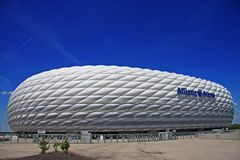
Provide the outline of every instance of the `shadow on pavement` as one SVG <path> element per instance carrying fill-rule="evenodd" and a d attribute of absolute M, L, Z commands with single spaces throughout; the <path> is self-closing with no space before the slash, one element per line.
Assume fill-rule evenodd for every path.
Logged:
<path fill-rule="evenodd" d="M 40 154 L 27 157 L 17 158 L 10 158 L 6 160 L 93 160 L 93 158 L 82 156 L 72 153 L 66 154 L 61 153 L 63 152 L 52 152 L 50 153 Z"/>

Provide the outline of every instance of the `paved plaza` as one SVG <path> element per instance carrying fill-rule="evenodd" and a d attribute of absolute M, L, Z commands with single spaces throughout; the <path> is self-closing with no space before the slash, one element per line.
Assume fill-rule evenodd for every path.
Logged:
<path fill-rule="evenodd" d="M 16 160 L 21 159 L 30 160 L 35 159 L 39 160 L 44 159 L 68 159 L 73 160 L 77 159 L 88 160 L 95 160 L 93 159 L 104 160 L 110 159 L 117 160 L 182 160 L 235 160 L 239 159 L 240 155 L 240 140 L 226 140 L 206 139 L 202 139 L 197 138 L 193 139 L 189 139 L 166 141 L 147 142 L 135 143 L 123 143 L 101 144 L 71 144 L 70 151 L 70 155 L 65 155 L 60 152 L 55 154 L 53 151 L 53 147 L 51 147 L 47 154 L 39 155 L 40 151 L 36 144 L 0 144 L 0 159 L 12 159 Z"/>

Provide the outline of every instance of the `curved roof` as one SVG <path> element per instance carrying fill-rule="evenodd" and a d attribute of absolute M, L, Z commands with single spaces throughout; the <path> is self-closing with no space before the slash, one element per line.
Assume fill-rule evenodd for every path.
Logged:
<path fill-rule="evenodd" d="M 125 125 L 116 123 L 116 120 L 126 119 L 137 120 L 151 119 L 156 121 L 156 126 L 160 127 L 160 119 L 175 118 L 181 118 L 185 121 L 192 117 L 199 118 L 206 118 L 205 125 L 211 125 L 210 120 L 205 115 L 210 112 L 212 117 L 217 121 L 212 124 L 229 123 L 232 116 L 233 103 L 231 95 L 223 86 L 213 82 L 202 79 L 179 74 L 146 69 L 135 68 L 114 66 L 76 66 L 51 70 L 37 74 L 27 79 L 17 87 L 17 88 L 12 94 L 9 103 L 8 113 L 10 126 L 16 130 L 30 129 L 44 126 L 54 124 L 59 126 L 59 130 L 64 128 L 66 124 L 76 127 L 82 127 L 93 126 L 90 129 L 99 127 L 98 123 L 105 124 L 105 129 L 110 127 L 120 128 Z M 203 100 L 195 99 L 191 100 L 181 99 L 177 93 L 177 87 L 181 87 L 193 90 L 198 89 L 216 94 L 214 100 L 204 98 Z M 132 127 L 148 128 L 149 124 L 144 126 L 136 125 L 138 124 L 135 120 Z M 109 122 L 109 118 L 115 118 L 114 122 Z M 104 124 L 100 127 L 104 128 Z"/>

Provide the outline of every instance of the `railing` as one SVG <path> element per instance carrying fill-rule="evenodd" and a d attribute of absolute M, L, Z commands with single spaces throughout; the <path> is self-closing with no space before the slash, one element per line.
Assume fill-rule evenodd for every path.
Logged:
<path fill-rule="evenodd" d="M 88 142 L 96 144 L 97 143 L 122 143 L 139 142 L 160 141 L 172 140 L 185 139 L 190 139 L 200 137 L 202 137 L 206 135 L 215 134 L 213 135 L 228 134 L 235 133 L 240 134 L 240 130 L 227 130 L 223 131 L 214 131 L 182 132 L 165 132 L 143 133 L 132 133 L 120 134 L 122 133 L 116 134 L 90 134 L 86 135 L 82 134 L 30 134 L 26 135 L 12 134 L 6 134 L 0 133 L 0 144 L 3 143 L 14 143 L 12 144 L 21 143 L 35 143 L 42 137 L 46 139 L 51 143 L 57 142 L 61 142 L 65 139 L 67 138 L 70 143 L 75 144 L 79 144 L 88 143 Z"/>

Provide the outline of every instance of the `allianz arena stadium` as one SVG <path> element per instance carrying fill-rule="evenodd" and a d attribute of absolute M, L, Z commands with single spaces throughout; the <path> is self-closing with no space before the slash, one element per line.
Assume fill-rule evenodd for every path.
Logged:
<path fill-rule="evenodd" d="M 233 101 L 231 95 L 228 90 L 219 84 L 202 79 L 179 74 L 146 69 L 135 68 L 114 66 L 76 66 L 51 70 L 37 74 L 27 79 L 19 85 L 10 97 L 8 109 L 8 121 L 11 129 L 16 132 L 35 132 L 42 130 L 49 132 L 79 132 L 85 130 L 92 132 L 115 131 L 142 131 L 190 129 L 200 129 L 228 127 L 231 123 L 233 118 Z"/>

